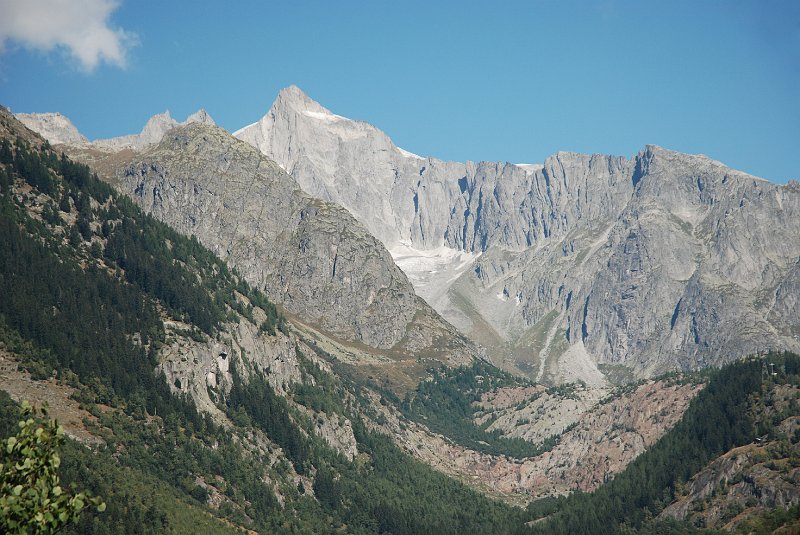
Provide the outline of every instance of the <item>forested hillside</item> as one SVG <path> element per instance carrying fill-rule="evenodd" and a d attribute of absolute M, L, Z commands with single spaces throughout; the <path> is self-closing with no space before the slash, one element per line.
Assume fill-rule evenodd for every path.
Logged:
<path fill-rule="evenodd" d="M 677 498 L 689 479 L 711 461 L 733 448 L 753 442 L 759 435 L 774 436 L 780 423 L 790 418 L 796 428 L 800 405 L 796 400 L 782 412 L 769 418 L 756 418 L 765 404 L 771 404 L 771 393 L 776 385 L 800 385 L 800 357 L 792 354 L 768 354 L 764 359 L 751 359 L 729 365 L 718 371 L 709 371 L 710 381 L 693 402 L 680 423 L 647 452 L 634 461 L 624 472 L 592 494 L 575 494 L 562 501 L 550 501 L 537 513 L 546 518 L 535 525 L 534 533 L 548 534 L 569 533 L 695 533 L 697 526 L 665 520 L 653 520 L 664 508 Z M 795 466 L 800 465 L 800 451 L 797 432 L 793 430 L 785 454 Z M 781 372 L 766 372 L 765 362 L 772 363 Z M 784 518 L 786 522 L 796 521 L 797 508 Z"/>

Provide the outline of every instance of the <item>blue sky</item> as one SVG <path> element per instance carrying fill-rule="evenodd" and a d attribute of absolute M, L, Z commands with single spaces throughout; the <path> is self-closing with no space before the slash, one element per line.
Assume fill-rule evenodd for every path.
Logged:
<path fill-rule="evenodd" d="M 138 132 L 149 116 L 167 109 L 179 120 L 203 106 L 221 126 L 233 131 L 262 117 L 281 88 L 294 83 L 334 113 L 374 123 L 408 151 L 453 160 L 482 160 L 536 163 L 558 150 L 633 155 L 649 142 L 688 153 L 704 153 L 731 166 L 780 183 L 800 175 L 800 2 L 794 1 L 493 1 L 343 1 L 226 2 L 131 0 L 0 0 L 0 102 L 16 112 L 61 111 L 90 139 Z"/>

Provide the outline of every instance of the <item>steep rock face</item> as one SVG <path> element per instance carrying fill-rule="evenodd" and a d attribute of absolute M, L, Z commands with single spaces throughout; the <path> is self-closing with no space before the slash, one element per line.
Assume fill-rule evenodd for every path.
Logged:
<path fill-rule="evenodd" d="M 311 194 L 340 204 L 349 210 L 389 247 L 408 241 L 421 250 L 442 246 L 469 251 L 482 251 L 494 244 L 513 249 L 525 248 L 543 238 L 562 234 L 580 219 L 591 220 L 619 212 L 632 188 L 625 175 L 630 165 L 624 158 L 561 153 L 549 159 L 542 168 L 495 163 L 449 162 L 417 156 L 395 146 L 387 135 L 371 125 L 334 114 L 311 99 L 294 85 L 281 92 L 270 110 L 260 121 L 235 132 L 235 136 L 255 146 L 289 172 L 303 189 Z"/>
<path fill-rule="evenodd" d="M 395 189 L 395 172 L 405 175 L 420 173 L 415 158 L 403 156 L 386 135 L 367 123 L 348 119 L 334 114 L 309 98 L 296 87 L 292 86 L 282 91 L 267 115 L 260 121 L 233 134 L 257 147 L 291 174 L 305 191 L 314 196 L 338 203 L 352 212 L 386 245 L 410 236 L 404 229 L 414 217 L 413 211 L 408 210 L 406 201 L 409 194 L 400 182 Z M 394 206 L 406 208 L 396 215 Z M 374 173 L 377 168 L 383 172 Z"/>
<path fill-rule="evenodd" d="M 649 146 L 637 159 L 637 166 L 645 168 L 632 199 L 613 227 L 608 240 L 611 251 L 604 269 L 596 271 L 589 290 L 578 296 L 584 311 L 573 310 L 568 323 L 571 333 L 581 332 L 581 341 L 601 362 L 626 364 L 653 374 L 674 367 L 689 369 L 713 365 L 766 348 L 797 349 L 800 323 L 786 319 L 785 310 L 798 311 L 796 297 L 800 289 L 795 278 L 800 247 L 800 195 L 794 186 L 778 186 L 728 168 L 703 156 L 689 156 Z"/>
<path fill-rule="evenodd" d="M 226 416 L 218 406 L 233 386 L 232 363 L 236 363 L 238 373 L 246 383 L 255 375 L 263 376 L 278 395 L 287 396 L 292 385 L 314 379 L 303 375 L 298 355 L 298 350 L 307 358 L 314 353 L 293 337 L 278 332 L 269 337 L 259 330 L 257 323 L 264 320 L 267 316 L 257 307 L 253 312 L 256 324 L 240 316 L 237 322 L 227 324 L 222 332 L 215 338 L 199 341 L 187 338 L 180 333 L 186 331 L 187 325 L 171 321 L 167 322 L 168 341 L 159 352 L 160 361 L 158 368 L 164 375 L 173 392 L 189 395 L 200 410 L 209 414 L 221 423 L 226 421 Z M 315 422 L 313 431 L 343 455 L 352 460 L 358 453 L 351 422 L 345 418 L 320 412 L 316 412 L 301 406 L 297 406 Z"/>
<path fill-rule="evenodd" d="M 65 144 L 80 145 L 88 143 L 87 137 L 83 136 L 69 119 L 60 113 L 19 113 L 14 116 L 26 126 L 41 135 L 53 145 L 58 144 Z"/>
<path fill-rule="evenodd" d="M 640 376 L 715 365 L 764 348 L 800 350 L 800 285 L 800 189 L 794 182 L 782 187 L 731 169 L 704 156 L 692 156 L 649 146 L 633 158 L 558 152 L 540 165 L 445 162 L 413 155 L 395 146 L 385 134 L 368 124 L 332 114 L 293 86 L 281 92 L 268 113 L 259 121 L 234 134 L 258 148 L 288 171 L 305 190 L 343 205 L 392 251 L 422 297 L 461 331 L 490 348 L 496 363 L 552 383 L 580 379 L 597 386 L 604 384 L 602 366 L 622 366 Z"/>
<path fill-rule="evenodd" d="M 121 189 L 132 194 L 144 209 L 183 233 L 194 235 L 214 252 L 231 263 L 252 283 L 263 289 L 271 299 L 283 304 L 287 310 L 342 336 L 357 339 L 375 347 L 391 347 L 401 339 L 418 306 L 417 299 L 406 278 L 379 243 L 342 208 L 310 197 L 301 191 L 295 182 L 276 165 L 219 128 L 196 124 L 174 130 L 161 144 L 143 152 L 120 174 Z"/>
<path fill-rule="evenodd" d="M 247 380 L 252 372 L 260 372 L 276 392 L 285 395 L 287 387 L 302 380 L 300 368 L 295 351 L 295 341 L 279 332 L 274 337 L 266 336 L 259 332 L 258 327 L 242 317 L 239 322 L 228 325 L 218 338 L 198 341 L 181 336 L 180 329 L 187 326 L 168 321 L 169 342 L 163 346 L 159 354 L 160 362 L 158 367 L 164 374 L 173 391 L 191 396 L 199 409 L 224 420 L 224 414 L 217 405 L 224 395 L 228 394 L 233 384 L 233 377 L 231 373 L 231 363 L 236 361 L 240 375 Z"/>

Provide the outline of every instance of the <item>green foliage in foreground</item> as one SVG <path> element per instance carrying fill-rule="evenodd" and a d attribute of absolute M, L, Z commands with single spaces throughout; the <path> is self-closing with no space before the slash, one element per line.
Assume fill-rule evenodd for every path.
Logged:
<path fill-rule="evenodd" d="M 132 458 L 149 456 L 148 463 L 156 465 L 165 460 L 160 452 L 148 455 L 145 444 L 172 440 L 170 434 L 154 442 L 147 441 L 145 433 L 140 433 L 138 438 L 125 441 L 125 445 L 133 450 L 133 454 L 122 457 L 114 457 L 114 449 L 118 447 L 118 443 L 111 443 L 109 447 L 92 450 L 70 439 L 66 439 L 61 448 L 59 472 L 63 488 L 71 484 L 87 489 L 94 495 L 102 496 L 108 506 L 102 514 L 82 514 L 78 521 L 67 526 L 61 533 L 87 535 L 115 535 L 121 533 L 189 533 L 200 532 L 212 535 L 228 535 L 241 532 L 208 514 L 182 489 L 163 476 L 159 478 L 143 459 L 138 462 L 132 462 Z M 21 411 L 5 392 L 0 391 L 0 437 L 13 434 Z"/>
<path fill-rule="evenodd" d="M 64 443 L 63 429 L 54 420 L 36 421 L 37 414 L 28 403 L 24 401 L 16 435 L 8 437 L 0 446 L 0 533 L 42 533 L 55 532 L 78 520 L 86 505 L 94 505 L 99 513 L 107 508 L 102 499 L 85 492 L 73 492 L 61 487 L 59 469 L 61 461 L 58 451 Z M 41 417 L 47 417 L 47 410 L 45 406 L 41 410 Z"/>

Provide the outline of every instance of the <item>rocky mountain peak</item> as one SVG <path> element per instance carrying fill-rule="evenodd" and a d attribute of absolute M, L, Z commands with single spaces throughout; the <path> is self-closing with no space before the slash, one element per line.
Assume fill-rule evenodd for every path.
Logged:
<path fill-rule="evenodd" d="M 52 144 L 66 144 L 81 145 L 88 142 L 87 138 L 81 134 L 71 121 L 65 116 L 57 112 L 55 113 L 25 113 L 15 114 L 15 117 L 26 126 L 32 130 L 40 134 Z"/>
<path fill-rule="evenodd" d="M 349 138 L 352 134 L 348 131 L 355 129 L 359 129 L 369 125 L 351 120 L 345 117 L 335 114 L 304 93 L 299 87 L 292 85 L 280 91 L 268 114 L 259 122 L 273 121 L 278 117 L 292 117 L 296 120 L 308 121 L 322 124 L 337 123 L 339 137 Z"/>
<path fill-rule="evenodd" d="M 188 124 L 196 122 L 206 124 L 217 125 L 213 119 L 207 112 L 204 108 L 200 108 L 199 110 L 192 114 L 188 116 L 184 124 Z"/>
<path fill-rule="evenodd" d="M 273 108 L 290 108 L 299 111 L 309 111 L 328 114 L 333 114 L 317 102 L 312 99 L 296 85 L 292 85 L 281 90 L 278 95 L 274 103 Z"/>
<path fill-rule="evenodd" d="M 178 124 L 171 116 L 168 109 L 165 112 L 152 116 L 145 125 L 139 135 L 138 144 L 145 145 L 160 141 L 164 133 Z"/>

